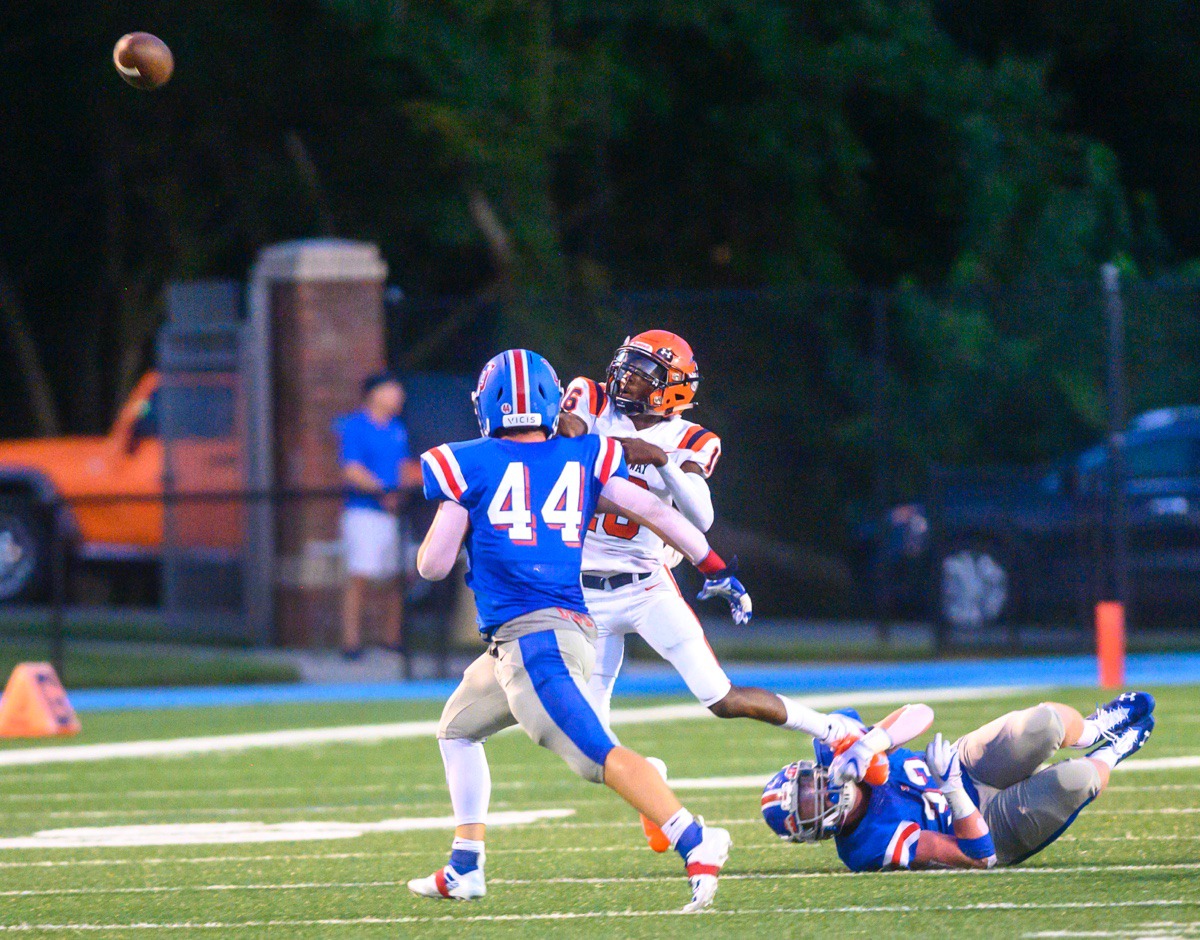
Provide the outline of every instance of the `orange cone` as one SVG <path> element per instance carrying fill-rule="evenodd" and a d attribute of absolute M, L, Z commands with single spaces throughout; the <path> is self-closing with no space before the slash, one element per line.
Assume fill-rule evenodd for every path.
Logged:
<path fill-rule="evenodd" d="M 14 668 L 0 702 L 0 737 L 42 737 L 77 734 L 81 729 L 80 723 L 52 666 L 47 663 L 21 663 Z"/>

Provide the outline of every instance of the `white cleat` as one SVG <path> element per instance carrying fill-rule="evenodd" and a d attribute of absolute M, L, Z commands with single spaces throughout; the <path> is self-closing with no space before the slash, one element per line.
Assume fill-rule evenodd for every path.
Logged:
<path fill-rule="evenodd" d="M 412 879 L 406 884 L 415 895 L 437 899 L 472 900 L 481 898 L 486 895 L 486 885 L 482 866 L 460 876 L 449 864 L 425 878 Z"/>
<path fill-rule="evenodd" d="M 726 829 L 705 826 L 701 817 L 696 818 L 702 829 L 702 840 L 687 856 L 686 867 L 692 892 L 692 901 L 682 909 L 685 914 L 702 911 L 713 903 L 718 887 L 718 874 L 728 859 L 732 838 Z"/>

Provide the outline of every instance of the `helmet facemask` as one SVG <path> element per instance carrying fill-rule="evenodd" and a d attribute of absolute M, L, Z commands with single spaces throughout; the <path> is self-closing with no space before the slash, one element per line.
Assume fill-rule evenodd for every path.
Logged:
<path fill-rule="evenodd" d="M 788 829 L 792 831 L 791 842 L 818 842 L 831 837 L 837 833 L 853 802 L 854 783 L 850 782 L 839 788 L 830 786 L 829 769 L 813 761 L 797 761 L 795 776 L 783 790 L 780 808 L 789 814 Z"/>
<path fill-rule="evenodd" d="M 646 413 L 652 405 L 651 399 L 655 393 L 664 390 L 668 384 L 668 368 L 649 354 L 623 347 L 617 351 L 607 370 L 607 391 L 617 410 L 626 415 L 640 415 Z M 634 378 L 642 380 L 647 390 L 639 397 L 630 397 L 625 390 L 627 381 Z"/>

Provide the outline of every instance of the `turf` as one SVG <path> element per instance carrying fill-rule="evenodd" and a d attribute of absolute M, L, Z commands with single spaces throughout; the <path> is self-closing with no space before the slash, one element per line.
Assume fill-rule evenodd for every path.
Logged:
<path fill-rule="evenodd" d="M 427 874 L 445 860 L 447 831 L 377 833 L 337 840 L 138 848 L 0 850 L 0 934 L 16 929 L 35 936 L 176 937 L 336 937 L 586 936 L 623 937 L 784 935 L 858 937 L 900 931 L 959 937 L 1076 936 L 1193 936 L 1200 932 L 1200 861 L 1200 787 L 1194 770 L 1125 772 L 1058 842 L 1021 868 L 993 872 L 845 875 L 831 847 L 781 845 L 761 823 L 753 789 L 699 790 L 682 794 L 688 807 L 731 828 L 736 844 L 714 911 L 694 919 L 676 914 L 688 894 L 678 859 L 645 849 L 634 814 L 606 790 L 579 782 L 554 758 L 514 732 L 490 741 L 494 809 L 571 808 L 570 819 L 493 830 L 489 840 L 489 895 L 477 904 L 451 904 L 415 898 L 403 886 L 408 877 Z M 369 744 L 342 744 L 192 757 L 5 768 L 0 775 L 0 837 L 22 836 L 47 828 L 242 821 L 369 821 L 449 813 L 437 748 L 429 738 Z M 702 720 L 622 726 L 623 743 L 664 758 L 678 777 L 768 774 L 807 749 L 793 734 L 751 723 Z M 86 715 L 81 743 L 433 717 L 438 703 L 370 704 Z M 1159 729 L 1141 757 L 1200 755 L 1200 724 L 1193 711 L 1200 688 L 1159 688 Z M 939 729 L 957 735 L 1000 713 L 1043 697 L 1033 693 L 1016 699 L 952 702 L 937 706 Z M 1089 709 L 1098 693 L 1071 689 L 1053 697 Z"/>
<path fill-rule="evenodd" d="M 69 688 L 119 687 L 200 686 L 296 682 L 299 678 L 297 670 L 290 664 L 268 661 L 240 651 L 176 646 L 149 646 L 70 643 L 67 649 L 62 678 Z M 51 654 L 47 643 L 21 638 L 0 638 L 0 677 L 7 676 L 18 663 L 29 661 L 47 661 Z"/>

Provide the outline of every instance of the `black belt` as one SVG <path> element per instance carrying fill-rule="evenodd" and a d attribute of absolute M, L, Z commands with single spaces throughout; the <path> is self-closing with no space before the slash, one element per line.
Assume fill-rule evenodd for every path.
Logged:
<path fill-rule="evenodd" d="M 581 575 L 581 583 L 584 588 L 596 590 L 612 590 L 636 583 L 650 577 L 652 573 L 639 573 L 627 572 L 605 577 L 586 574 Z"/>

